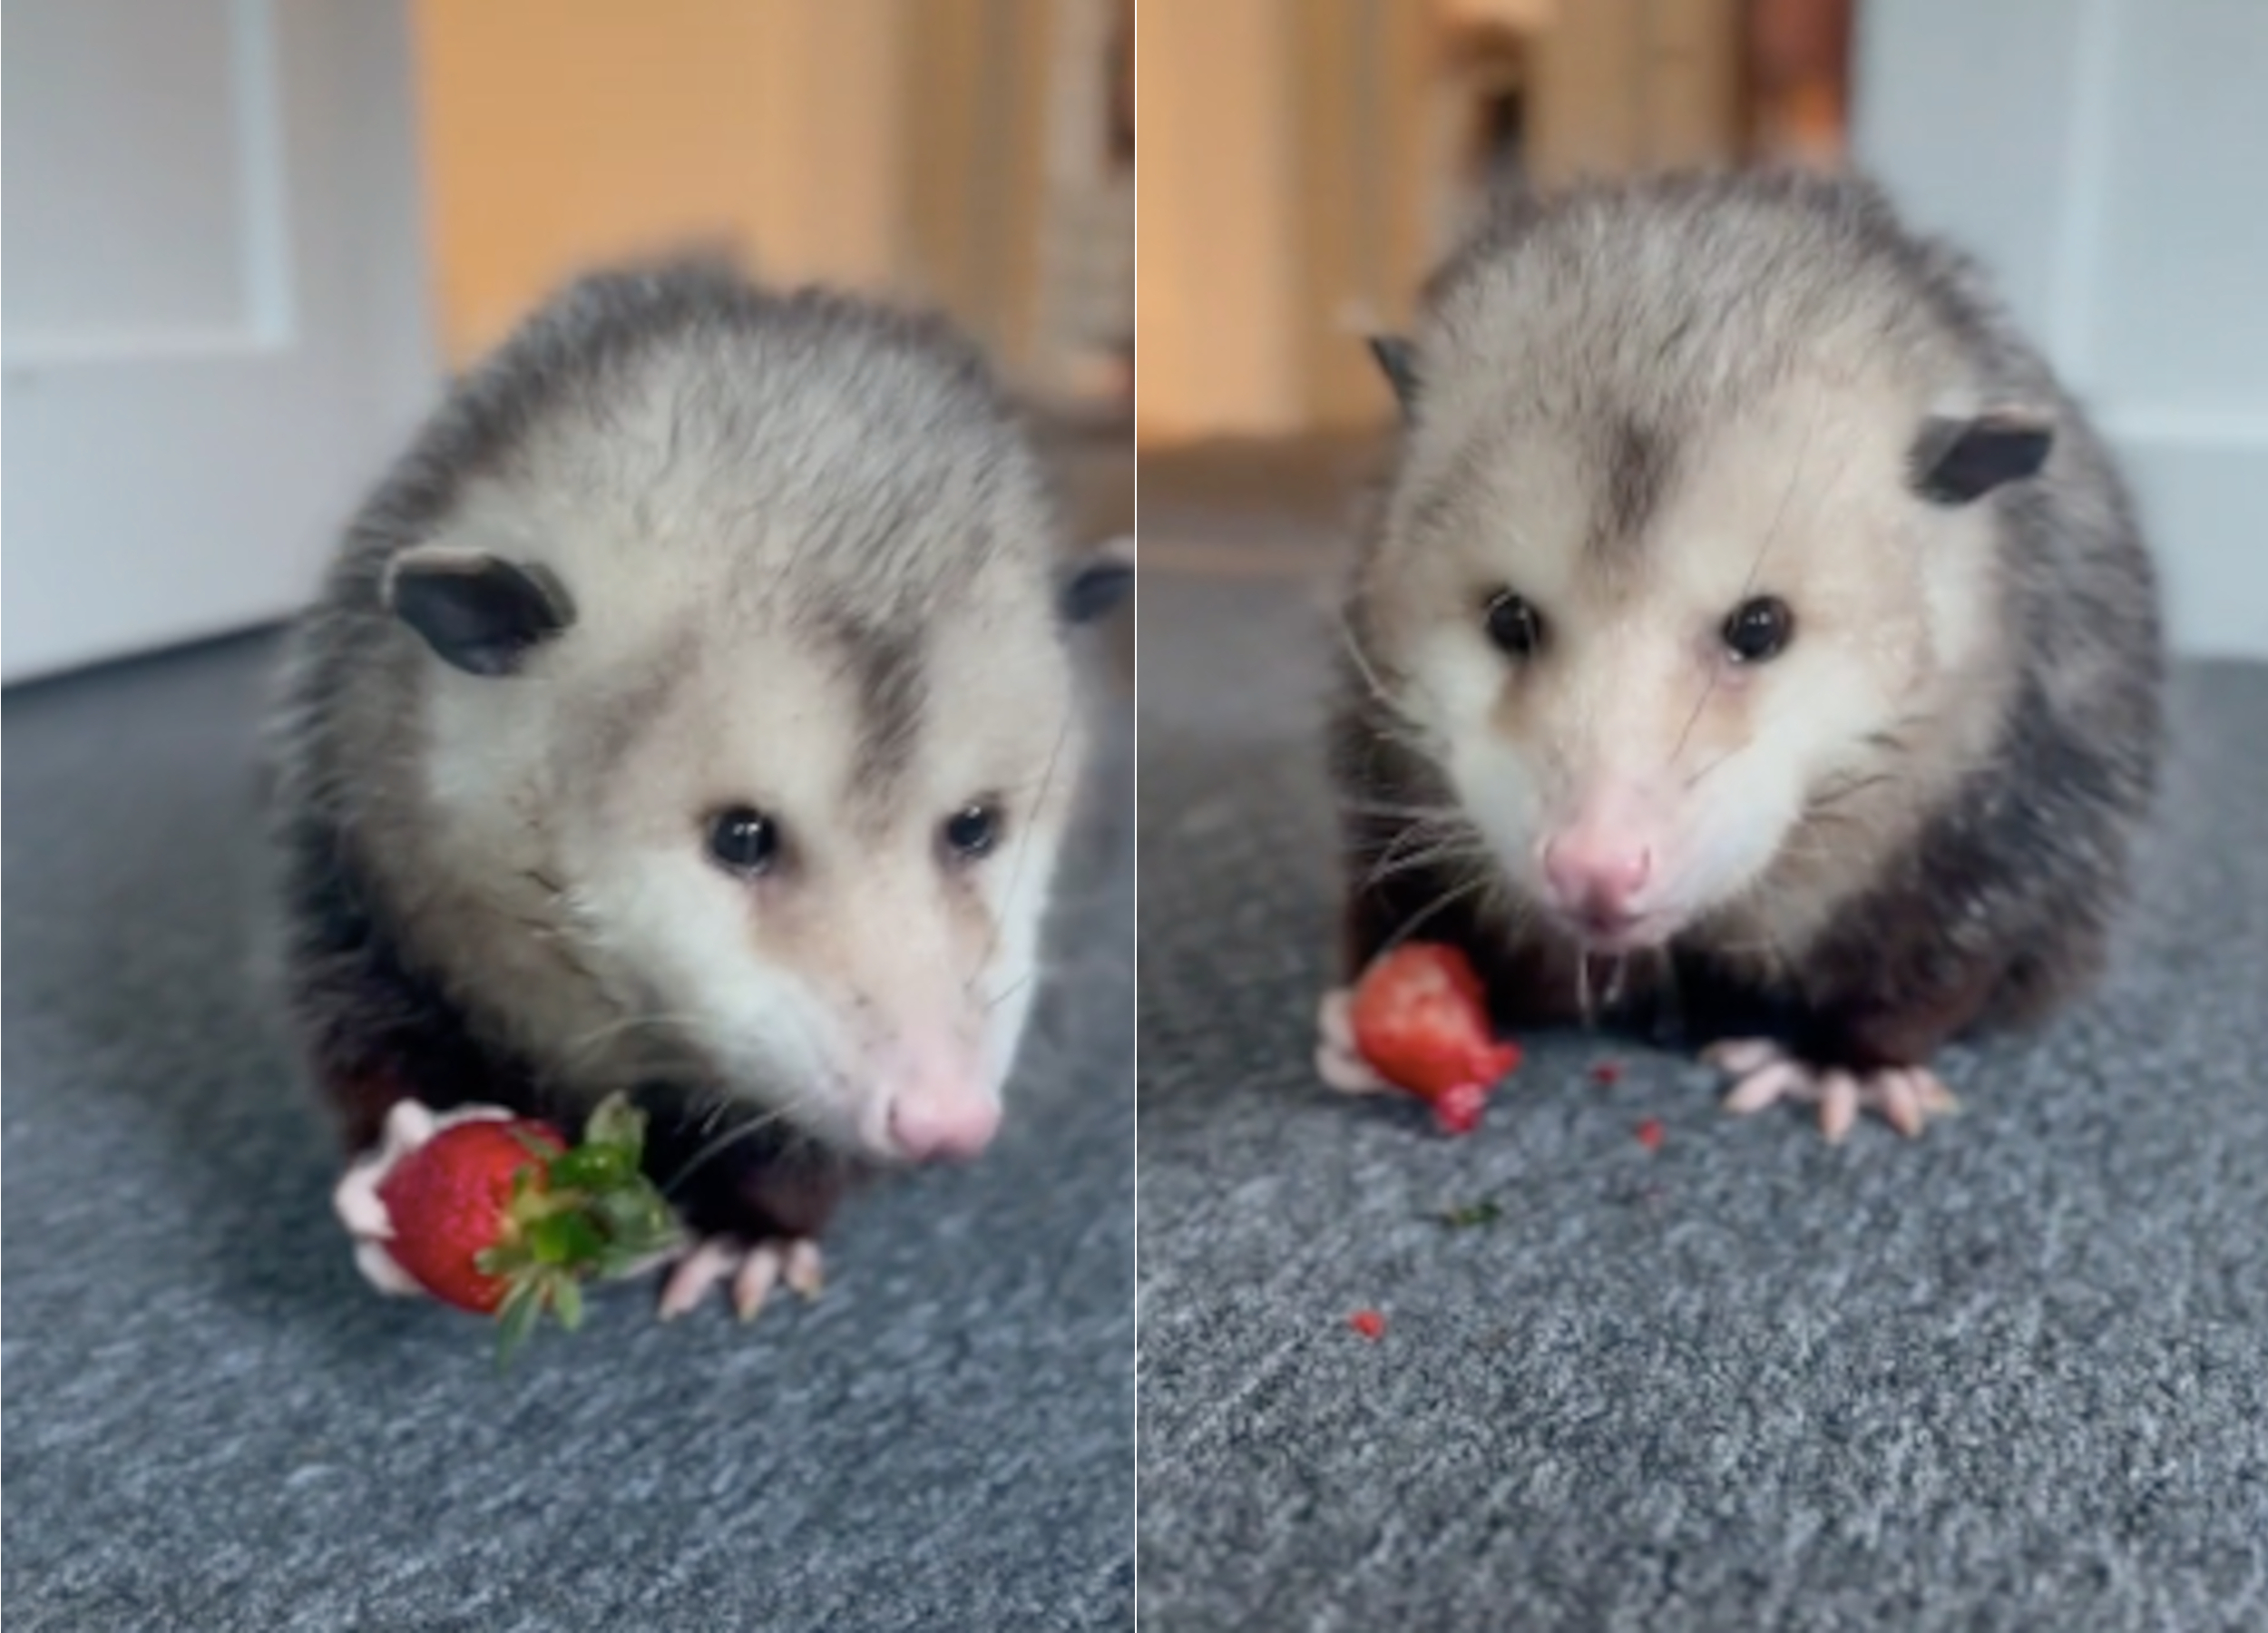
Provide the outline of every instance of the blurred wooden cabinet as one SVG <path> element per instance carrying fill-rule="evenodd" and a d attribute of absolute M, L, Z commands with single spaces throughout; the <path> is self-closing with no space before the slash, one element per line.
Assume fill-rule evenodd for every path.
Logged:
<path fill-rule="evenodd" d="M 1149 443 L 1224 435 L 1272 435 L 1378 417 L 1389 401 L 1363 355 L 1362 333 L 1402 321 L 1427 252 L 1423 93 L 1435 12 L 1427 0 L 1139 0 L 1139 424 Z"/>
<path fill-rule="evenodd" d="M 417 0 L 418 63 L 435 271 L 446 354 L 460 364 L 487 348 L 555 284 L 591 262 L 699 243 L 729 243 L 767 280 L 835 282 L 943 307 L 977 334 L 1021 382 L 1047 393 L 1076 385 L 1071 351 L 1097 326 L 1092 308 L 1110 295 L 1113 230 L 1130 302 L 1132 198 L 1106 152 L 1117 0 Z"/>
<path fill-rule="evenodd" d="M 1585 174 L 1730 161 L 1740 152 L 1743 131 L 1741 103 L 1742 7 L 1738 0 L 1561 0 L 1538 38 L 1530 126 L 1525 144 L 1532 171 L 1540 181 L 1553 182 Z"/>
<path fill-rule="evenodd" d="M 1743 142 L 1741 0 L 1141 0 L 1140 429 L 1147 443 L 1337 430 L 1384 420 L 1392 405 L 1361 344 L 1364 335 L 1406 322 L 1417 288 L 1506 169 L 1540 180 L 1735 158 Z"/>

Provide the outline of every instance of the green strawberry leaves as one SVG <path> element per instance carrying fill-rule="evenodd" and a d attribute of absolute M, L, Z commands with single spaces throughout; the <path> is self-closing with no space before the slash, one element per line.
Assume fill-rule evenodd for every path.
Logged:
<path fill-rule="evenodd" d="M 582 1142 L 562 1153 L 542 1141 L 521 1137 L 533 1159 L 516 1170 L 501 1239 L 476 1257 L 476 1269 L 508 1280 L 510 1289 L 497 1309 L 499 1366 L 508 1365 L 548 1309 L 565 1331 L 577 1329 L 583 1315 L 583 1280 L 620 1278 L 682 1242 L 682 1231 L 665 1197 L 640 1169 L 646 1119 L 625 1094 L 615 1094 L 601 1104 L 588 1120 Z"/>

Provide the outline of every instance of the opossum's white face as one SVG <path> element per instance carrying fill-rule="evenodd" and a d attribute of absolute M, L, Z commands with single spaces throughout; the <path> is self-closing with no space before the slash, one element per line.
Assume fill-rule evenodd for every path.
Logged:
<path fill-rule="evenodd" d="M 1458 800 L 1521 896 L 1600 952 L 1654 945 L 1724 910 L 1756 937 L 1793 945 L 1863 879 L 1930 795 L 1929 768 L 1965 753 L 1965 722 L 1943 718 L 1960 699 L 1989 728 L 1979 677 L 1992 666 L 1997 586 L 1982 508 L 1920 494 L 1912 465 L 1926 407 L 1872 388 L 1799 382 L 1696 445 L 1668 450 L 1633 429 L 1589 445 L 1547 423 L 1412 462 L 1384 545 L 1360 588 L 1362 619 L 1382 686 L 1448 775 Z M 1912 739 L 1941 746 L 1921 773 L 1901 754 Z"/>
<path fill-rule="evenodd" d="M 1034 987 L 1040 928 L 1080 753 L 1070 681 L 1044 623 L 1019 642 L 973 627 L 932 631 L 916 674 L 862 674 L 853 656 L 788 638 L 715 652 L 682 680 L 587 802 L 561 816 L 558 849 L 583 933 L 604 963 L 735 1089 L 834 1143 L 888 1159 L 974 1154 L 991 1139 Z M 903 718 L 875 717 L 875 687 L 913 687 L 894 700 Z"/>
<path fill-rule="evenodd" d="M 1070 665 L 1044 587 L 1009 576 L 957 613 L 865 629 L 803 613 L 754 622 L 683 618 L 681 641 L 628 645 L 598 606 L 508 677 L 436 671 L 431 724 L 434 793 L 464 867 L 484 871 L 528 926 L 522 951 L 546 949 L 582 979 L 529 982 L 525 1040 L 577 1071 L 601 1075 L 623 1060 L 684 1061 L 720 1091 L 836 1146 L 888 1161 L 973 1155 L 992 1139 L 1034 989 L 1041 924 L 1084 744 Z M 561 1012 L 537 1014 L 542 982 L 560 991 Z"/>

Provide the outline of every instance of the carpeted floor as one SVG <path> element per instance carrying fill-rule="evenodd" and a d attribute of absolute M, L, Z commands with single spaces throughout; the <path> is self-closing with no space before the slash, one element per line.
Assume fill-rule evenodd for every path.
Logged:
<path fill-rule="evenodd" d="M 1332 640 L 1315 581 L 1150 574 L 1143 585 L 1140 740 L 1140 1598 L 1145 1628 L 2258 1628 L 2268 1626 L 2268 667 L 2193 666 L 2176 685 L 2178 749 L 2117 973 L 2099 1000 L 2038 1039 L 1959 1053 L 1949 1071 L 1970 1112 L 1911 1146 L 1874 1125 L 1833 1150 L 1798 1115 L 1723 1118 L 1708 1075 L 1679 1061 L 1618 1052 L 1628 1071 L 1608 1089 L 1586 1075 L 1608 1051 L 1576 1039 L 1543 1039 L 1475 1138 L 1438 1139 L 1415 1105 L 1342 1100 L 1310 1077 L 1311 1019 L 1331 930 L 1333 841 L 1311 730 L 1312 679 Z M 1428 1215 L 1487 1198 L 1503 1210 L 1494 1224 L 1452 1232 Z M 1387 1317 L 1375 1344 L 1346 1325 L 1363 1306 Z M 1667 1125 L 1656 1155 L 1632 1136 L 1647 1116 Z"/>
<path fill-rule="evenodd" d="M 435 1306 L 380 1300 L 357 1277 L 328 1214 L 329 1135 L 295 1090 L 249 982 L 246 914 L 255 888 L 253 726 L 266 641 L 240 641 L 11 694 L 5 711 L 5 1595 L 14 1633 L 230 1633 L 246 1630 L 716 1633 L 758 1628 L 1051 1628 L 1126 1624 L 1133 1599 L 1131 758 L 1123 697 L 1060 926 L 1061 980 L 1043 1002 L 1006 1133 L 982 1164 L 912 1178 L 854 1204 L 830 1244 L 831 1286 L 816 1306 L 782 1305 L 743 1331 L 719 1307 L 662 1328 L 639 1289 L 609 1295 L 577 1337 L 543 1342 L 500 1379 L 483 1327 Z"/>

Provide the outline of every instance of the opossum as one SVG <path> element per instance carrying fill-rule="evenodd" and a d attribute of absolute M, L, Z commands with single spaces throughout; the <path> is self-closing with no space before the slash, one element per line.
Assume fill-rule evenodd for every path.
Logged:
<path fill-rule="evenodd" d="M 1503 1026 L 1597 1025 L 1696 1045 L 1734 1079 L 1729 1110 L 1813 1100 L 1830 1139 L 1871 1109 L 1910 1135 L 1952 1102 L 1933 1065 L 1942 1044 L 1978 1031 L 2039 1022 L 2097 980 L 2159 774 L 2164 655 L 2156 577 L 2130 494 L 2099 434 L 1963 252 L 1910 230 L 1879 186 L 1858 177 L 1735 172 L 1651 176 L 1509 196 L 1432 279 L 1413 332 L 1374 344 L 1403 408 L 1398 448 L 1361 542 L 1347 595 L 1330 748 L 1349 863 L 1343 957 L 1350 981 L 1385 946 L 1411 937 L 1451 941 L 1475 959 Z M 1343 1088 L 1374 1086 L 1350 1048 L 1343 992 L 1325 996 L 1318 1067 Z"/>
<path fill-rule="evenodd" d="M 456 1108 L 498 1108 L 576 1128 L 604 1095 L 625 1090 L 650 1116 L 646 1163 L 696 1242 L 664 1287 L 664 1314 L 684 1310 L 727 1276 L 745 1315 L 778 1276 L 810 1286 L 820 1231 L 850 1183 L 892 1166 L 975 1155 L 992 1139 L 1034 992 L 1042 922 L 1088 741 L 1070 625 L 1103 615 L 1129 580 L 1123 555 L 1062 552 L 1048 481 L 1015 411 L 973 345 L 947 322 L 821 290 L 770 292 L 708 254 L 596 271 L 566 287 L 456 386 L 353 520 L 317 599 L 290 633 L 271 748 L 287 1008 L 352 1159 L 336 1197 L 371 1280 L 402 1292 L 372 1180 L 392 1148 Z"/>

